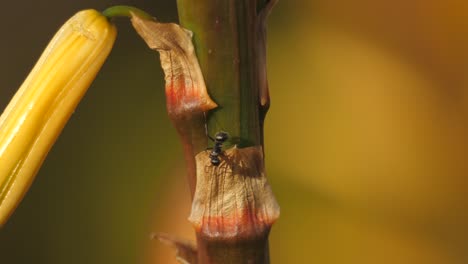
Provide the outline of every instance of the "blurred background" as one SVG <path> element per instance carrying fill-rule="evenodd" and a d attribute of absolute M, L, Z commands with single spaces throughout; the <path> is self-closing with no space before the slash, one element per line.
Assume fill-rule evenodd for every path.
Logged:
<path fill-rule="evenodd" d="M 281 206 L 281 219 L 273 226 L 270 242 L 272 263 L 402 263 L 449 264 L 468 263 L 468 163 L 466 159 L 468 150 L 468 4 L 467 0 L 375 1 L 280 0 L 269 19 L 268 63 L 272 105 L 266 121 L 266 164 L 270 182 Z M 29 192 L 5 227 L 0 232 L 0 263 L 18 264 L 107 263 L 175 263 L 172 250 L 149 238 L 151 231 L 165 232 L 193 239 L 191 227 L 187 220 L 190 205 L 181 146 L 165 111 L 163 75 L 157 54 L 147 48 L 125 18 L 117 21 L 118 37 L 111 55 L 50 153 Z M 111 5 L 128 4 L 142 8 L 166 23 L 177 21 L 176 0 L 95 1 L 47 0 L 3 3 L 4 12 L 0 18 L 1 41 L 0 46 L 0 108 L 4 108 L 24 79 L 56 30 L 77 11 L 88 8 L 102 10 Z"/>

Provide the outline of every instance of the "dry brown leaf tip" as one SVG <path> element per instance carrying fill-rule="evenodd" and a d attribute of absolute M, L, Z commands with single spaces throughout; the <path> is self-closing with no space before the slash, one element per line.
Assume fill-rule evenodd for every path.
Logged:
<path fill-rule="evenodd" d="M 154 20 L 143 19 L 133 14 L 131 21 L 135 29 L 151 49 L 156 50 L 160 53 L 161 65 L 165 73 L 167 108 L 170 114 L 183 115 L 190 114 L 196 112 L 204 112 L 217 107 L 216 103 L 212 101 L 208 94 L 205 83 L 194 49 L 192 42 L 192 32 L 174 23 L 161 23 Z"/>
<path fill-rule="evenodd" d="M 176 258 L 179 263 L 186 264 L 197 264 L 197 253 L 196 246 L 192 242 L 180 239 L 170 235 L 161 233 L 157 234 L 153 234 L 152 237 L 157 239 L 161 242 L 176 249 Z"/>

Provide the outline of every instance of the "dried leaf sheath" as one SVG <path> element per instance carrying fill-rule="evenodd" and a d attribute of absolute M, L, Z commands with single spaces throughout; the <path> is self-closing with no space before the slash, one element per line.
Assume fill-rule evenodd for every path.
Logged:
<path fill-rule="evenodd" d="M 176 24 L 170 23 L 160 23 L 154 20 L 149 20 L 133 15 L 131 20 L 134 27 L 150 48 L 156 50 L 160 53 L 161 65 L 165 74 L 167 107 L 169 114 L 182 115 L 191 115 L 198 112 L 204 112 L 214 108 L 217 106 L 208 95 L 205 84 L 192 43 L 192 33 Z"/>
<path fill-rule="evenodd" d="M 203 76 L 201 72 L 192 42 L 192 36 L 191 32 L 173 23 L 160 23 L 154 20 L 141 17 L 136 14 L 132 13 L 132 24 L 139 35 L 140 35 L 150 48 L 160 52 L 161 64 L 165 74 L 165 89 L 168 114 L 179 133 L 183 142 L 186 162 L 188 169 L 188 179 L 192 197 L 194 192 L 196 180 L 194 154 L 206 148 L 206 136 L 204 132 L 203 114 L 210 109 L 217 107 L 208 94 Z M 199 144 L 195 146 L 193 142 L 198 142 Z"/>
<path fill-rule="evenodd" d="M 279 217 L 279 206 L 266 179 L 263 163 L 263 153 L 262 148 L 257 146 L 240 149 L 236 147 L 226 150 L 221 158 L 221 165 L 213 166 L 210 161 L 208 152 L 201 152 L 196 156 L 197 168 L 197 185 L 189 221 L 194 225 L 197 232 L 210 239 L 217 239 L 224 240 L 228 239 L 243 240 L 259 238 L 267 235 L 272 225 Z"/>

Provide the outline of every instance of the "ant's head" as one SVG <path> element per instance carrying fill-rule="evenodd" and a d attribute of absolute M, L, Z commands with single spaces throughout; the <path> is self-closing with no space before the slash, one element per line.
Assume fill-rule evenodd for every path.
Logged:
<path fill-rule="evenodd" d="M 215 140 L 219 142 L 223 142 L 227 140 L 229 136 L 228 133 L 222 131 L 217 133 L 216 132 L 215 139 Z"/>

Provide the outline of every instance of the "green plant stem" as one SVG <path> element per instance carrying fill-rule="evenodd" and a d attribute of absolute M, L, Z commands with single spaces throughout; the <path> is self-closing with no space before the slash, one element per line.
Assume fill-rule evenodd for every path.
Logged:
<path fill-rule="evenodd" d="M 263 145 L 263 121 L 270 102 L 260 105 L 261 89 L 268 89 L 261 86 L 260 76 L 265 72 L 264 66 L 258 58 L 265 54 L 265 42 L 261 41 L 263 32 L 259 30 L 262 17 L 258 15 L 270 1 L 266 0 L 243 0 L 229 1 L 207 0 L 202 1 L 184 0 L 177 0 L 179 20 L 182 26 L 194 32 L 194 44 L 196 52 L 209 94 L 219 107 L 207 113 L 206 118 L 207 131 L 210 136 L 214 136 L 218 131 L 225 131 L 229 133 L 230 139 L 224 147 L 235 145 L 240 148 Z M 207 237 L 198 230 L 197 239 L 198 264 L 238 263 L 269 264 L 268 235 L 269 228 L 261 237 L 240 238 L 234 237 L 215 239 Z M 189 137 L 193 138 L 191 149 L 196 153 L 206 148 L 207 142 L 204 129 L 192 129 Z M 191 161 L 194 157 L 187 157 L 189 168 L 195 169 L 195 164 Z M 197 126 L 192 124 L 192 128 Z"/>
<path fill-rule="evenodd" d="M 249 0 L 227 1 L 206 0 L 204 1 L 178 0 L 179 19 L 182 26 L 194 32 L 194 43 L 199 61 L 207 86 L 210 95 L 220 107 L 208 113 L 207 117 L 208 131 L 211 136 L 222 130 L 228 132 L 231 139 L 228 143 L 244 147 L 256 145 L 260 145 L 262 136 L 260 127 L 259 91 L 257 73 L 259 69 L 256 60 L 258 50 L 257 41 L 257 15 L 259 8 L 265 4 L 266 0 L 253 1 Z"/>

